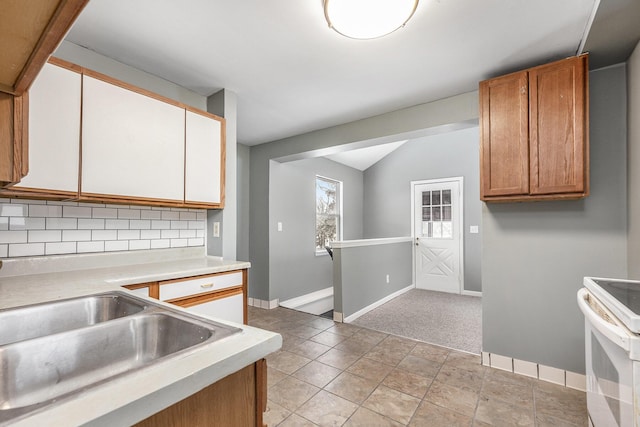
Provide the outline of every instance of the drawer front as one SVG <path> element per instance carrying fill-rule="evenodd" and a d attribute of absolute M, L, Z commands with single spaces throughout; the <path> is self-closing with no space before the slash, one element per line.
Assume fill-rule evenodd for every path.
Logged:
<path fill-rule="evenodd" d="M 195 295 L 207 292 L 216 291 L 232 287 L 243 285 L 243 276 L 242 272 L 234 272 L 234 273 L 189 279 L 160 283 L 160 294 L 159 299 L 163 301 Z"/>
<path fill-rule="evenodd" d="M 238 294 L 189 307 L 187 307 L 188 311 L 214 318 L 235 322 L 241 324 L 243 323 L 244 313 L 244 304 L 243 293 Z"/>
<path fill-rule="evenodd" d="M 142 287 L 144 288 L 130 289 L 130 292 L 134 293 L 136 295 L 140 296 L 149 297 L 150 295 L 149 291 L 149 287 Z"/>

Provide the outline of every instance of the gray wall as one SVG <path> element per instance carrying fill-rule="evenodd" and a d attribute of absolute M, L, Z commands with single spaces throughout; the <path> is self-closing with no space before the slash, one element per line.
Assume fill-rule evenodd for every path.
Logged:
<path fill-rule="evenodd" d="M 315 256 L 315 176 L 320 175 L 343 182 L 343 239 L 348 240 L 362 239 L 363 190 L 363 177 L 360 171 L 323 158 L 317 158 L 284 163 L 271 161 L 269 218 L 270 236 L 270 288 L 269 299 L 287 300 L 332 286 L 332 277 L 333 265 L 330 257 L 325 253 L 321 256 Z M 282 222 L 282 232 L 277 231 L 277 222 Z"/>
<path fill-rule="evenodd" d="M 528 203 L 486 204 L 483 209 L 483 245 L 482 268 L 483 298 L 483 350 L 579 373 L 584 373 L 584 319 L 576 304 L 576 291 L 582 287 L 583 276 L 625 277 L 627 268 L 626 137 L 626 96 L 625 69 L 623 65 L 590 73 L 590 121 L 591 195 L 584 200 Z"/>
<path fill-rule="evenodd" d="M 477 123 L 478 113 L 478 92 L 474 91 L 456 96 L 377 116 L 272 142 L 251 147 L 250 196 L 250 260 L 252 264 L 249 286 L 249 296 L 265 300 L 270 299 L 269 290 L 269 219 L 267 213 L 269 209 L 269 160 L 289 156 L 297 156 L 303 153 L 314 156 L 340 151 L 340 147 L 358 148 L 375 143 L 396 141 L 400 138 L 411 138 L 423 136 L 430 132 L 439 131 L 471 120 Z"/>
<path fill-rule="evenodd" d="M 343 314 L 345 318 L 370 305 L 412 284 L 412 241 L 388 244 L 334 249 L 334 256 L 335 267 L 333 271 L 334 291 L 334 310 Z M 387 273 L 390 278 L 389 284 L 385 282 Z"/>
<path fill-rule="evenodd" d="M 481 292 L 481 234 L 469 234 L 469 225 L 481 225 L 481 203 L 479 197 L 479 136 L 477 127 L 425 137 L 409 141 L 364 172 L 364 202 L 365 206 L 364 227 L 364 238 L 411 236 L 411 194 L 410 181 L 462 176 L 464 177 L 464 290 Z"/>
<path fill-rule="evenodd" d="M 237 223 L 237 260 L 249 261 L 249 215 L 250 209 L 249 190 L 250 156 L 250 149 L 247 145 L 237 144 L 237 198 L 238 202 Z"/>
<path fill-rule="evenodd" d="M 628 278 L 640 279 L 640 44 L 639 42 L 627 63 L 628 105 L 628 217 Z"/>

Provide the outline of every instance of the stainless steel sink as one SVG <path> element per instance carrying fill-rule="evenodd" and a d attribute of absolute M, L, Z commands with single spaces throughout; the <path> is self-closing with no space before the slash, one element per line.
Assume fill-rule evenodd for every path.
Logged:
<path fill-rule="evenodd" d="M 106 294 L 90 296 L 34 305 L 13 309 L 0 310 L 0 345 L 6 344 L 75 329 L 126 316 L 140 312 L 146 308 L 148 304 L 144 301 L 132 298 L 127 295 L 118 293 L 119 294 Z"/>
<path fill-rule="evenodd" d="M 196 349 L 199 346 L 238 333 L 240 329 L 206 320 L 190 314 L 118 292 L 109 294 L 6 310 L 0 313 L 0 329 L 5 330 L 4 317 L 14 319 L 6 313 L 19 310 L 24 316 L 35 313 L 41 314 L 51 321 L 68 317 L 76 317 L 76 321 L 68 323 L 66 329 L 61 331 L 44 321 L 24 320 L 34 326 L 42 325 L 36 332 L 13 336 L 10 343 L 0 345 L 0 425 L 23 416 L 32 411 L 74 396 L 82 391 L 115 378 Z M 79 315 L 87 305 L 94 308 L 87 310 L 90 314 L 85 317 Z M 62 311 L 54 315 L 49 309 Z M 84 326 L 80 318 L 85 319 Z"/>

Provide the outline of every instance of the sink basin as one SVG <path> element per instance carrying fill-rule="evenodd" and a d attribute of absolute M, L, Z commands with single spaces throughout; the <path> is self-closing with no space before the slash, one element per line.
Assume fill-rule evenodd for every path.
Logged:
<path fill-rule="evenodd" d="M 123 293 L 106 294 L 90 296 L 28 306 L 14 309 L 0 310 L 0 345 L 6 344 L 79 328 L 137 313 L 145 309 L 148 305 L 143 301 L 132 298 Z"/>
<path fill-rule="evenodd" d="M 86 389 L 174 357 L 179 357 L 203 345 L 242 331 L 237 328 L 200 318 L 191 314 L 119 292 L 0 311 L 0 322 L 4 343 L 0 345 L 0 426 L 45 406 L 57 403 L 80 393 Z M 5 320 L 23 332 L 10 334 L 7 330 Z M 23 320 L 25 327 L 18 325 L 18 318 Z"/>

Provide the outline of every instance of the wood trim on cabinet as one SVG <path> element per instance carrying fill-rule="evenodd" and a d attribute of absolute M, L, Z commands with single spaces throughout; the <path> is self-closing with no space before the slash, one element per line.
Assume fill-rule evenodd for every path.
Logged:
<path fill-rule="evenodd" d="M 197 294 L 192 296 L 182 297 L 163 301 L 165 302 L 177 305 L 184 308 L 189 307 L 224 298 L 241 294 L 244 293 L 242 285 L 220 290 Z M 243 309 L 243 316 L 246 312 L 246 304 Z"/>
<path fill-rule="evenodd" d="M 5 73 L 4 77 L 11 79 L 0 85 L 0 91 L 20 96 L 27 91 L 49 57 L 57 47 L 64 37 L 77 17 L 86 5 L 89 0 L 59 0 L 55 2 L 47 0 L 26 2 L 13 2 L 14 6 L 6 5 L 4 12 L 9 17 L 19 14 L 19 19 L 7 19 L 2 21 L 5 27 L 0 30 L 0 35 L 10 34 L 14 37 L 0 37 L 4 42 L 0 44 L 0 48 L 6 52 L 5 59 L 14 66 L 15 73 L 10 75 Z M 16 44 L 16 38 L 22 42 Z"/>
<path fill-rule="evenodd" d="M 16 96 L 0 92 L 0 117 L 5 125 L 0 127 L 0 187 L 10 186 L 19 182 L 25 174 L 24 171 L 28 171 L 28 92 L 21 96 Z"/>
<path fill-rule="evenodd" d="M 122 286 L 125 288 L 131 290 L 139 289 L 144 288 L 149 288 L 149 297 L 156 299 L 159 299 L 159 286 L 158 282 L 147 282 L 149 283 L 144 283 L 128 285 Z"/>
<path fill-rule="evenodd" d="M 260 359 L 255 364 L 256 398 L 256 426 L 264 427 L 263 415 L 267 408 L 267 397 L 268 393 L 267 388 L 267 361 L 264 359 Z"/>

